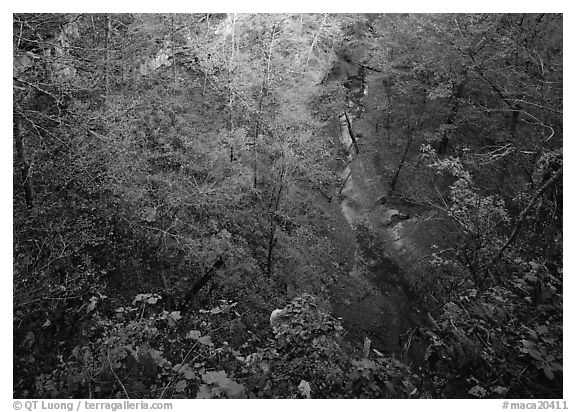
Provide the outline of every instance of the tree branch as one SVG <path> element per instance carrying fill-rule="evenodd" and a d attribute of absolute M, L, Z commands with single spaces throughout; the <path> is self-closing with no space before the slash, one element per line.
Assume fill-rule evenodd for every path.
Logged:
<path fill-rule="evenodd" d="M 538 191 L 531 199 L 527 206 L 522 210 L 510 235 L 505 243 L 489 262 L 487 266 L 493 265 L 501 256 L 506 249 L 513 243 L 516 238 L 518 234 L 522 224 L 538 198 L 547 190 L 561 178 L 563 171 L 563 167 L 560 167 L 554 174 Z"/>
<path fill-rule="evenodd" d="M 328 13 L 324 13 L 323 18 L 323 19 L 318 30 L 315 34 L 313 41 L 309 50 L 304 70 L 306 73 L 309 62 L 309 61 L 312 55 L 313 49 L 316 43 L 318 35 L 322 30 L 326 20 L 327 14 Z"/>

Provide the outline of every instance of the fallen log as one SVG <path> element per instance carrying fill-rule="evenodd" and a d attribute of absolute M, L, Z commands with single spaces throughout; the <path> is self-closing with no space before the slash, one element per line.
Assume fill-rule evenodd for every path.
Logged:
<path fill-rule="evenodd" d="M 359 155 L 359 149 L 356 137 L 354 133 L 352 128 L 351 121 L 347 112 L 348 111 L 344 111 L 344 113 L 348 129 L 350 135 L 353 143 L 355 147 L 357 155 L 358 153 Z"/>

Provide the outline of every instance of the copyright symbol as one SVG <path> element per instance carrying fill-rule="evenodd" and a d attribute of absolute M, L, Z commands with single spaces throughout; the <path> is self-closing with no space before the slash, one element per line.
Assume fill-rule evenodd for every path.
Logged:
<path fill-rule="evenodd" d="M 22 407 L 22 403 L 19 401 L 15 401 L 13 404 L 13 408 L 16 410 L 20 410 Z"/>

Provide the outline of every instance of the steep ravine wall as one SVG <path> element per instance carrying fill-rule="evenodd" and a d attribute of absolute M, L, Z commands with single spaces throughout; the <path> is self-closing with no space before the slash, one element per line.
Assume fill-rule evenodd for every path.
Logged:
<path fill-rule="evenodd" d="M 370 150 L 364 151 L 361 138 L 354 134 L 355 139 L 350 135 L 355 123 L 362 114 L 362 99 L 367 93 L 364 81 L 354 74 L 354 82 L 342 82 L 348 87 L 361 87 L 348 91 L 347 113 L 339 116 L 337 141 L 345 161 L 339 173 L 344 182 L 338 197 L 341 212 L 355 236 L 355 244 L 348 246 L 354 249 L 354 261 L 347 279 L 340 281 L 332 295 L 332 304 L 336 315 L 342 317 L 344 325 L 357 342 L 366 337 L 371 339 L 373 347 L 380 351 L 399 356 L 405 356 L 412 360 L 422 356 L 415 353 L 416 345 L 411 348 L 405 346 L 405 337 L 413 333 L 417 326 L 419 316 L 415 301 L 402 267 L 394 257 L 408 254 L 406 246 L 410 242 L 402 237 L 407 216 L 392 207 L 374 206 L 377 195 L 367 182 L 375 177 L 371 174 L 373 168 L 371 162 L 373 156 Z M 355 144 L 362 148 L 361 153 Z"/>

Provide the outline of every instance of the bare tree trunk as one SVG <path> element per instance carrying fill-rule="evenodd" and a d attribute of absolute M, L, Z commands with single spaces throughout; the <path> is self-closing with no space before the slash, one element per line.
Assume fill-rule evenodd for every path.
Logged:
<path fill-rule="evenodd" d="M 338 194 L 341 195 L 351 175 L 351 170 L 350 170 L 341 186 Z"/>
<path fill-rule="evenodd" d="M 525 219 L 537 200 L 554 184 L 562 177 L 563 171 L 563 167 L 560 167 L 552 176 L 549 180 L 545 182 L 542 186 L 531 199 L 527 206 L 522 211 L 518 217 L 510 235 L 504 245 L 503 245 L 489 262 L 488 265 L 492 265 L 501 257 L 504 252 L 515 240 Z"/>
<path fill-rule="evenodd" d="M 207 269 L 202 277 L 196 281 L 192 287 L 187 291 L 185 296 L 185 300 L 190 301 L 194 298 L 197 293 L 211 280 L 219 271 L 224 270 L 225 264 L 223 259 L 220 255 L 211 268 Z"/>
<path fill-rule="evenodd" d="M 176 64 L 175 42 L 174 23 L 174 16 L 175 15 L 171 14 L 171 39 L 172 63 L 173 79 L 175 84 L 177 83 Z"/>
<path fill-rule="evenodd" d="M 127 59 L 125 55 L 125 45 L 126 44 L 122 43 L 119 50 L 120 54 L 121 68 L 121 81 L 123 86 L 125 85 L 127 69 L 128 65 Z"/>
<path fill-rule="evenodd" d="M 176 209 L 172 216 L 170 220 L 170 224 L 165 230 L 161 230 L 156 247 L 156 252 L 159 256 L 166 236 L 169 232 L 176 224 L 178 220 L 177 217 L 180 209 Z M 163 286 L 164 290 L 168 291 L 169 287 L 165 273 L 166 269 L 166 265 L 162 262 L 160 266 L 159 273 Z"/>
<path fill-rule="evenodd" d="M 208 74 L 207 69 L 204 73 L 204 81 L 203 85 L 202 96 L 206 95 L 205 94 L 207 84 Z"/>
<path fill-rule="evenodd" d="M 391 100 L 392 82 L 392 78 L 388 78 L 383 81 L 385 89 L 386 89 L 387 105 L 386 112 L 386 123 L 387 141 L 389 145 L 390 143 L 391 121 Z"/>
<path fill-rule="evenodd" d="M 266 272 L 267 276 L 271 276 L 272 272 L 272 266 L 273 250 L 277 240 L 275 236 L 276 228 L 277 224 L 273 216 L 270 222 L 270 228 L 268 242 L 267 264 L 266 268 Z"/>
<path fill-rule="evenodd" d="M 359 154 L 359 149 L 356 137 L 354 133 L 352 128 L 351 121 L 347 112 L 345 111 L 344 113 L 347 124 L 348 130 L 352 140 L 353 144 L 354 145 L 356 150 L 356 154 Z"/>
<path fill-rule="evenodd" d="M 235 48 L 234 43 L 235 39 L 234 38 L 235 26 L 236 18 L 234 13 L 232 20 L 232 41 L 230 57 L 227 67 L 228 86 L 229 102 L 229 121 L 230 133 L 232 134 L 234 130 L 234 113 L 233 109 L 234 95 L 232 85 L 232 79 L 231 75 L 234 58 L 234 50 Z M 233 149 L 230 143 L 230 161 L 233 162 Z M 206 71 L 204 82 L 204 89 L 205 89 L 207 78 L 207 72 Z M 207 14 L 206 18 L 208 21 L 209 14 Z"/>
<path fill-rule="evenodd" d="M 318 30 L 315 34 L 310 48 L 308 54 L 307 59 L 305 65 L 304 72 L 306 72 L 308 67 L 309 61 L 312 55 L 313 50 L 317 40 L 318 36 L 322 30 L 326 20 L 327 14 L 328 13 L 324 13 L 322 21 Z"/>
<path fill-rule="evenodd" d="M 392 35 L 392 44 L 390 45 L 389 54 L 389 59 L 390 63 L 393 63 L 394 59 L 394 45 L 396 40 L 397 30 L 395 23 L 393 26 Z"/>
<path fill-rule="evenodd" d="M 512 103 L 509 98 L 506 97 L 505 92 L 496 86 L 485 74 L 480 67 L 476 67 L 476 71 L 488 84 L 492 89 L 502 100 L 509 108 L 512 113 L 512 117 L 509 122 L 510 138 L 512 141 L 516 136 L 516 129 L 519 119 L 520 115 L 521 107 L 518 103 Z M 476 61 L 472 55 L 471 59 L 476 65 Z"/>
<path fill-rule="evenodd" d="M 235 31 L 236 15 L 237 14 L 233 13 L 232 21 L 231 38 L 231 60 L 235 59 L 234 58 L 235 46 Z"/>
<path fill-rule="evenodd" d="M 232 86 L 232 81 L 231 76 L 230 69 L 228 69 L 228 86 L 229 100 L 228 104 L 229 110 L 229 118 L 230 132 L 234 132 L 234 125 L 233 108 L 234 96 Z"/>
<path fill-rule="evenodd" d="M 364 339 L 363 352 L 363 356 L 362 354 L 363 359 L 368 359 L 370 351 L 371 341 L 369 338 L 365 337 Z"/>
<path fill-rule="evenodd" d="M 266 268 L 266 272 L 269 277 L 272 273 L 273 250 L 277 242 L 275 235 L 277 226 L 276 215 L 279 209 L 282 196 L 282 192 L 284 187 L 285 167 L 283 166 L 281 171 L 278 192 L 275 198 L 272 199 L 273 207 L 271 211 L 270 218 L 270 228 L 268 242 L 267 264 Z"/>
<path fill-rule="evenodd" d="M 106 14 L 106 19 L 105 42 L 105 48 L 106 52 L 105 59 L 105 68 L 104 72 L 105 78 L 105 94 L 106 100 L 108 100 L 110 89 L 110 67 L 111 53 L 110 48 L 112 27 L 111 24 L 111 18 L 110 14 Z"/>
<path fill-rule="evenodd" d="M 454 90 L 452 105 L 448 118 L 445 125 L 451 126 L 454 122 L 459 109 L 460 101 L 463 92 L 466 79 L 457 86 L 455 92 Z M 449 137 L 450 131 L 446 128 L 443 133 L 442 138 L 439 144 L 437 152 L 440 155 L 444 155 L 448 151 L 449 143 Z"/>
<path fill-rule="evenodd" d="M 168 284 L 167 279 L 165 274 L 166 266 L 163 262 L 161 265 L 160 272 L 160 276 L 165 293 L 166 291 L 167 293 L 169 288 Z"/>
<path fill-rule="evenodd" d="M 23 139 L 21 132 L 21 118 L 16 114 L 14 114 L 13 132 L 15 141 L 17 158 L 20 165 L 21 171 L 22 186 L 24 189 L 26 204 L 30 210 L 33 206 L 34 201 L 32 180 L 30 168 L 30 165 L 26 157 Z"/>
<path fill-rule="evenodd" d="M 397 182 L 400 172 L 404 165 L 411 145 L 413 140 L 412 130 L 409 127 L 408 132 L 408 138 L 399 164 L 390 182 L 389 189 L 386 199 L 386 201 L 391 197 L 395 190 Z"/>
<path fill-rule="evenodd" d="M 264 99 L 267 94 L 267 85 L 269 77 L 270 71 L 272 52 L 273 48 L 273 44 L 276 33 L 276 29 L 279 24 L 275 23 L 272 29 L 272 33 L 268 52 L 266 68 L 263 74 L 259 101 L 257 111 L 256 124 L 255 131 L 253 139 L 253 176 L 253 184 L 255 188 L 257 185 L 257 141 L 260 130 L 260 126 L 262 109 Z"/>

